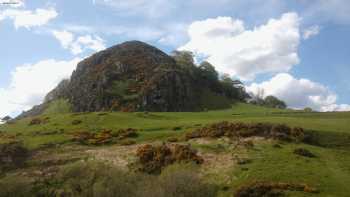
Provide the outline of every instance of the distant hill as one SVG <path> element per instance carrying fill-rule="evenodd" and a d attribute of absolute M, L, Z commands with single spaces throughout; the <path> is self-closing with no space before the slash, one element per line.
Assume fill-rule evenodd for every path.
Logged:
<path fill-rule="evenodd" d="M 63 80 L 55 89 L 48 93 L 43 103 L 20 115 L 19 118 L 42 114 L 53 103 L 58 100 L 66 100 L 69 104 L 73 112 L 114 111 L 153 111 L 166 112 L 170 111 L 174 112 L 181 111 L 199 111 L 207 109 L 216 109 L 229 107 L 233 99 L 239 99 L 229 94 L 225 94 L 226 88 L 220 85 L 219 79 L 209 79 L 205 77 L 205 70 L 201 69 L 193 64 L 184 66 L 179 64 L 174 58 L 154 47 L 142 42 L 136 41 L 130 41 L 112 47 L 97 53 L 79 63 L 76 69 L 69 80 Z"/>

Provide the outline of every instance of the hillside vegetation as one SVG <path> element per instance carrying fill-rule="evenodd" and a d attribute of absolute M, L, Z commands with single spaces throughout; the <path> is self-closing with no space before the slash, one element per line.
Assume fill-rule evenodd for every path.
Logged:
<path fill-rule="evenodd" d="M 0 183 L 1 188 L 7 188 L 7 193 L 16 192 L 25 196 L 40 194 L 45 197 L 64 193 L 68 196 L 133 196 L 144 196 L 150 192 L 157 196 L 234 196 L 248 191 L 243 188 L 250 184 L 249 189 L 256 188 L 276 187 L 270 195 L 305 196 L 347 196 L 350 192 L 350 137 L 350 112 L 320 113 L 268 108 L 242 103 L 235 104 L 229 109 L 203 112 L 134 112 L 130 113 L 110 112 L 68 113 L 65 109 L 58 114 L 54 106 L 63 106 L 65 102 L 59 102 L 48 108 L 47 112 L 40 116 L 22 119 L 0 126 L 0 141 L 3 146 L 19 141 L 28 153 L 22 151 L 20 155 L 25 161 L 19 160 L 19 166 L 11 166 L 2 172 Z M 288 141 L 260 136 L 253 136 L 244 138 L 214 137 L 205 137 L 186 139 L 186 135 L 213 123 L 219 123 L 223 121 L 242 124 L 267 123 L 274 125 L 284 124 L 290 127 L 302 127 L 306 138 L 302 141 Z M 162 164 L 166 164 L 160 175 L 150 175 L 138 171 L 138 154 L 150 154 L 146 150 L 154 152 L 165 159 Z M 203 162 L 198 164 L 185 164 L 193 157 L 203 158 Z M 0 156 L 9 153 L 9 148 L 0 148 Z M 177 147 L 170 163 L 166 162 L 173 150 Z M 153 145 L 155 149 L 144 149 L 146 145 Z M 12 146 L 12 153 L 22 149 Z M 163 142 L 169 146 L 157 149 Z M 111 175 L 102 169 L 110 169 Z M 117 191 L 110 188 L 126 188 Z M 181 146 L 191 144 L 189 149 Z M 155 191 L 148 191 L 153 187 Z"/>

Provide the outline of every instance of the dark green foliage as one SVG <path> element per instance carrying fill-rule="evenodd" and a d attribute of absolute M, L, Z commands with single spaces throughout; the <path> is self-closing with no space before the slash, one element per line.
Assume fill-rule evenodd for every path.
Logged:
<path fill-rule="evenodd" d="M 224 94 L 225 96 L 231 99 L 239 100 L 240 101 L 244 101 L 245 99 L 249 97 L 249 96 L 246 92 L 244 86 L 242 82 L 238 80 L 232 80 L 232 78 L 228 75 L 223 75 L 220 81 L 221 86 Z"/>
<path fill-rule="evenodd" d="M 285 109 L 287 106 L 284 101 L 280 100 L 276 97 L 272 96 L 267 96 L 264 100 L 265 106 L 274 108 Z"/>
<path fill-rule="evenodd" d="M 202 72 L 201 73 L 203 78 L 208 79 L 206 80 L 210 81 L 214 82 L 218 80 L 218 72 L 216 71 L 214 66 L 208 62 L 206 61 L 205 61 L 201 63 L 199 67 L 200 68 Z"/>
<path fill-rule="evenodd" d="M 287 107 L 286 103 L 283 101 L 274 96 L 269 96 L 265 97 L 265 99 L 262 98 L 263 95 L 257 95 L 257 96 L 249 102 L 252 104 L 253 104 L 266 107 L 281 109 L 286 109 Z"/>

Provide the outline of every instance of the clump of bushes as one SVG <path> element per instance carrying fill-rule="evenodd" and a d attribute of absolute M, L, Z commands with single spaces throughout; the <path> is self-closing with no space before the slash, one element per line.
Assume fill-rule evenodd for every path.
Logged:
<path fill-rule="evenodd" d="M 115 140 L 124 140 L 122 139 L 137 137 L 138 135 L 135 129 L 129 128 L 127 129 L 121 129 L 114 133 L 110 130 L 104 130 L 100 132 L 94 133 L 85 131 L 81 131 L 73 133 L 73 137 L 72 140 L 80 143 L 86 145 L 101 145 L 111 143 Z"/>
<path fill-rule="evenodd" d="M 276 182 L 253 182 L 246 185 L 244 185 L 237 189 L 237 190 L 234 195 L 236 197 L 259 197 L 263 196 L 270 197 L 274 197 L 283 196 L 283 191 L 301 191 L 309 193 L 316 193 L 319 191 L 318 190 L 305 184 L 301 184 L 285 183 L 280 182 L 274 183 Z"/>
<path fill-rule="evenodd" d="M 138 170 L 148 173 L 160 173 L 163 168 L 175 162 L 194 162 L 197 164 L 203 163 L 203 158 L 197 155 L 197 152 L 188 145 L 177 145 L 170 147 L 165 144 L 158 146 L 153 146 L 148 144 L 138 148 L 137 153 L 138 161 L 141 165 Z"/>
<path fill-rule="evenodd" d="M 211 124 L 201 128 L 197 129 L 192 132 L 186 134 L 186 139 L 205 137 L 217 138 L 225 136 L 228 137 L 250 137 L 257 136 L 287 141 L 302 141 L 304 138 L 304 130 L 299 127 L 292 128 L 286 125 L 282 124 L 257 123 L 251 123 L 251 124 L 239 122 L 237 123 L 232 123 L 225 121 L 222 122 Z"/>
<path fill-rule="evenodd" d="M 153 176 L 141 173 L 124 171 L 109 165 L 90 161 L 88 162 L 78 162 L 67 165 L 55 176 L 55 180 L 51 180 L 48 184 L 40 189 L 40 194 L 48 194 L 43 196 L 64 196 L 69 197 L 98 196 L 115 197 L 113 196 L 126 197 L 142 197 L 146 196 L 159 197 L 215 197 L 219 188 L 214 185 L 208 184 L 203 181 L 196 170 L 192 165 L 179 164 L 170 166 L 164 169 L 159 176 Z"/>
<path fill-rule="evenodd" d="M 317 156 L 313 154 L 313 153 L 306 149 L 302 148 L 298 148 L 294 150 L 293 153 L 301 156 L 306 157 L 313 158 Z"/>
<path fill-rule="evenodd" d="M 147 180 L 146 184 L 138 190 L 138 196 L 167 197 L 213 197 L 217 196 L 218 186 L 204 182 L 193 164 L 181 164 L 177 163 L 167 167 L 163 170 L 161 174 L 151 181 Z"/>
<path fill-rule="evenodd" d="M 19 142 L 11 142 L 4 144 L 0 144 L 0 171 L 11 169 L 23 166 L 25 162 L 29 155 L 29 151 Z"/>
<path fill-rule="evenodd" d="M 51 118 L 48 117 L 44 118 L 35 118 L 31 119 L 30 123 L 29 121 L 29 126 L 44 124 L 48 123 L 50 119 Z"/>

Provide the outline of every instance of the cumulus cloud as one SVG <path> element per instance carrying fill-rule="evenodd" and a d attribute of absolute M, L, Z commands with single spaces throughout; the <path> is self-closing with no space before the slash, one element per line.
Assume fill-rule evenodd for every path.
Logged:
<path fill-rule="evenodd" d="M 94 51 L 98 51 L 102 50 L 106 48 L 104 40 L 98 36 L 94 35 L 90 35 L 78 36 L 76 39 L 74 34 L 70 32 L 66 31 L 51 31 L 54 36 L 60 43 L 63 48 L 68 49 L 75 55 L 82 53 L 85 50 L 89 49 Z"/>
<path fill-rule="evenodd" d="M 0 21 L 6 19 L 12 19 L 14 23 L 15 28 L 17 29 L 21 27 L 24 27 L 28 29 L 32 27 L 45 25 L 46 24 L 51 20 L 57 17 L 59 15 L 58 14 L 54 8 L 49 8 L 47 9 L 37 9 L 33 11 L 31 10 L 11 9 L 7 9 L 1 12 L 0 15 Z"/>
<path fill-rule="evenodd" d="M 190 25 L 188 31 L 190 39 L 188 43 L 178 49 L 181 50 L 189 50 L 200 56 L 207 56 L 207 61 L 216 66 L 219 71 L 230 74 L 245 80 L 253 80 L 257 74 L 267 73 L 284 72 L 288 71 L 295 65 L 299 63 L 298 50 L 300 39 L 299 25 L 300 19 L 296 13 L 285 13 L 278 19 L 271 19 L 265 24 L 249 30 L 245 28 L 243 21 L 227 17 L 219 17 L 195 22 Z"/>
<path fill-rule="evenodd" d="M 34 64 L 29 64 L 18 66 L 12 73 L 10 85 L 6 88 L 0 89 L 0 100 L 1 106 L 0 113 L 0 117 L 7 115 L 16 115 L 23 110 L 27 110 L 34 105 L 39 104 L 43 100 L 44 96 L 58 84 L 62 79 L 69 78 L 71 73 L 75 69 L 77 64 L 80 60 L 79 58 L 75 58 L 67 61 L 60 61 L 52 59 L 43 60 Z"/>
<path fill-rule="evenodd" d="M 303 39 L 306 40 L 314 36 L 318 35 L 320 31 L 320 27 L 316 25 L 315 25 L 313 26 L 312 26 L 308 28 L 303 31 Z"/>
<path fill-rule="evenodd" d="M 301 109 L 306 107 L 310 107 L 316 110 L 325 111 L 345 111 L 350 110 L 350 105 L 344 104 L 339 105 L 336 103 L 337 99 L 337 95 L 334 93 L 327 87 L 319 83 L 314 82 L 307 79 L 295 79 L 292 75 L 285 73 L 279 73 L 269 80 L 261 83 L 254 83 L 247 87 L 247 91 L 256 94 L 263 92 L 265 97 L 271 95 L 273 95 L 285 101 L 289 107 L 294 108 Z"/>

